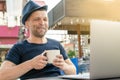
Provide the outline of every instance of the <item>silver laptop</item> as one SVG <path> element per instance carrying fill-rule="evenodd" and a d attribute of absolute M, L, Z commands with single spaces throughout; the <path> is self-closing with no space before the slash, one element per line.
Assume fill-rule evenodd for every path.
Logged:
<path fill-rule="evenodd" d="M 107 79 L 116 78 L 120 77 L 120 23 L 118 22 L 107 21 L 99 20 L 92 20 L 90 24 L 90 74 L 88 74 L 84 76 L 77 74 L 79 75 L 64 75 L 63 78 L 84 79 Z"/>

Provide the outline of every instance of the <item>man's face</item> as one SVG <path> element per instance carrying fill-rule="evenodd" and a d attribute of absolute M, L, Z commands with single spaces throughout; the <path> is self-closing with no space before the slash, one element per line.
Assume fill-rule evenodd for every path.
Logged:
<path fill-rule="evenodd" d="M 47 12 L 46 11 L 42 11 L 38 10 L 38 11 L 33 12 L 28 19 L 25 24 L 28 29 L 29 29 L 30 33 L 30 35 L 33 35 L 35 37 L 39 37 L 40 38 L 44 37 L 44 36 L 46 33 L 48 29 L 48 19 Z"/>

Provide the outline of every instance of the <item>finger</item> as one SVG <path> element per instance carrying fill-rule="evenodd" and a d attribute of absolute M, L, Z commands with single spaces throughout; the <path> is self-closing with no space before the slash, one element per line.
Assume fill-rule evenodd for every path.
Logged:
<path fill-rule="evenodd" d="M 47 61 L 41 61 L 41 65 L 42 64 L 46 65 L 47 63 Z"/>
<path fill-rule="evenodd" d="M 47 61 L 48 59 L 48 58 L 44 56 L 42 59 L 43 61 Z"/>
<path fill-rule="evenodd" d="M 62 59 L 64 57 L 62 55 L 58 55 L 55 57 Z"/>
<path fill-rule="evenodd" d="M 62 68 L 63 67 L 63 63 L 54 63 L 54 65 L 60 68 Z"/>
<path fill-rule="evenodd" d="M 57 59 L 53 61 L 54 63 L 58 64 L 63 63 L 63 60 L 59 59 Z"/>

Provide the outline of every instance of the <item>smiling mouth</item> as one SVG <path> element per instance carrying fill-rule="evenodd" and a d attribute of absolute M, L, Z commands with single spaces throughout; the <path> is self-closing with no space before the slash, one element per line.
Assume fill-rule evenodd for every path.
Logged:
<path fill-rule="evenodd" d="M 37 30 L 41 32 L 45 32 L 45 28 L 37 28 Z"/>
<path fill-rule="evenodd" d="M 37 27 L 37 29 L 46 29 L 43 27 Z"/>

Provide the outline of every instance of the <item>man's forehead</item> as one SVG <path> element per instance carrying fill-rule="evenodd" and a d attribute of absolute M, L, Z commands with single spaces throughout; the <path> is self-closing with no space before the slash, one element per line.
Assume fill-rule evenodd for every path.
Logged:
<path fill-rule="evenodd" d="M 40 10 L 34 12 L 28 17 L 30 18 L 32 18 L 35 17 L 33 18 L 37 17 L 35 18 L 39 17 L 44 18 L 48 18 L 47 12 L 45 11 L 38 11 Z"/>
<path fill-rule="evenodd" d="M 47 16 L 47 11 L 43 10 L 42 11 L 40 10 L 36 10 L 38 11 L 34 11 L 31 15 L 39 16 L 42 15 L 42 16 L 45 15 Z"/>

